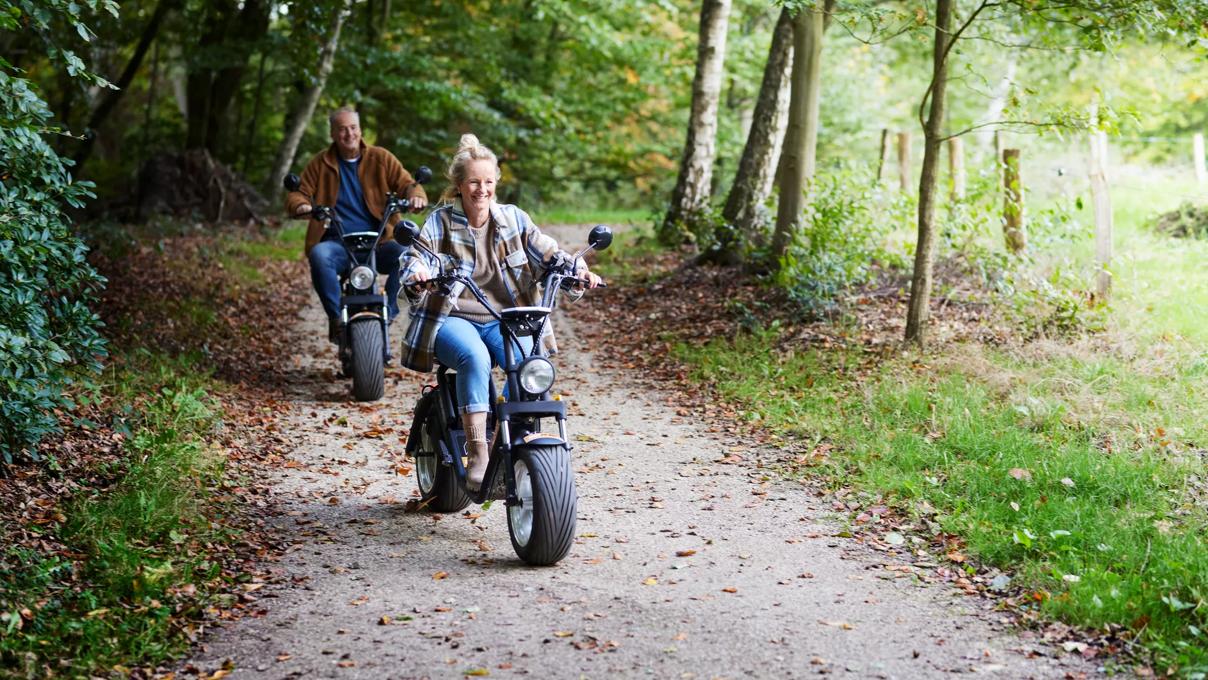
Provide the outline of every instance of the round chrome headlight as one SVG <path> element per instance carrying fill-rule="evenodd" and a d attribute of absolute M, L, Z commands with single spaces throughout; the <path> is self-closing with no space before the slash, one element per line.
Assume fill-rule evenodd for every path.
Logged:
<path fill-rule="evenodd" d="M 555 371 L 551 362 L 542 357 L 530 357 L 521 364 L 518 373 L 518 377 L 521 388 L 529 394 L 541 394 L 549 390 L 554 381 Z"/>
<path fill-rule="evenodd" d="M 362 266 L 358 266 L 351 271 L 350 278 L 351 285 L 358 290 L 367 290 L 371 288 L 376 278 L 374 272 L 368 267 Z"/>

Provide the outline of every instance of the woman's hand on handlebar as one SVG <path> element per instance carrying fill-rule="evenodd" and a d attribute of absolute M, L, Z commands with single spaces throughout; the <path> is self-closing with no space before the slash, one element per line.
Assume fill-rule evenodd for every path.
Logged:
<path fill-rule="evenodd" d="M 304 203 L 298 207 L 294 214 L 294 216 L 299 218 L 303 217 L 307 217 L 312 211 L 312 207 L 309 203 Z"/>
<path fill-rule="evenodd" d="M 427 206 L 427 199 L 422 196 L 414 196 L 409 200 L 411 213 L 418 213 L 424 210 Z"/>
<path fill-rule="evenodd" d="M 426 290 L 431 291 L 436 288 L 436 284 L 432 279 L 429 271 L 426 266 L 422 264 L 418 264 L 415 268 L 405 284 L 407 288 L 416 291 Z"/>
<path fill-rule="evenodd" d="M 581 289 L 584 287 L 593 289 L 603 285 L 603 281 L 601 277 L 595 274 L 588 269 L 585 263 L 581 259 L 575 269 L 575 276 L 579 281 L 575 286 Z"/>

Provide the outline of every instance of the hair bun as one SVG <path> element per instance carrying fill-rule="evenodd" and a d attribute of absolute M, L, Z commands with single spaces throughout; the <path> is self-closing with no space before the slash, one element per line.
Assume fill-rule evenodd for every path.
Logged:
<path fill-rule="evenodd" d="M 476 135 L 470 133 L 462 135 L 459 141 L 458 152 L 478 147 L 480 144 L 479 140 Z"/>

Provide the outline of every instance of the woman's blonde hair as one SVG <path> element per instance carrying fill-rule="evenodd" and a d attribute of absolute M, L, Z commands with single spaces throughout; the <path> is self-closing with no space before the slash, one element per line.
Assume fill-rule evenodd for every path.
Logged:
<path fill-rule="evenodd" d="M 448 167 L 446 176 L 450 183 L 440 197 L 440 202 L 448 202 L 460 196 L 459 186 L 466 178 L 467 166 L 471 161 L 482 160 L 490 160 L 495 166 L 496 181 L 500 178 L 500 172 L 497 156 L 492 150 L 481 144 L 476 135 L 468 133 L 461 136 L 458 148 Z"/>

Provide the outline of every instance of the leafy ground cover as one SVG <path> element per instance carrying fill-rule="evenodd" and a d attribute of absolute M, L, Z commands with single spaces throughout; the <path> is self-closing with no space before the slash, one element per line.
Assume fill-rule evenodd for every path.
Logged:
<path fill-rule="evenodd" d="M 822 320 L 804 321 L 786 295 L 731 269 L 680 266 L 677 254 L 649 255 L 620 266 L 623 247 L 603 255 L 599 268 L 629 281 L 604 293 L 615 299 L 597 309 L 626 310 L 599 326 L 618 364 L 636 366 L 675 385 L 684 411 L 714 421 L 718 428 L 779 444 L 785 455 L 774 463 L 784 475 L 821 481 L 858 538 L 929 569 L 975 596 L 991 596 L 1020 620 L 1084 656 L 1113 655 L 1148 672 L 1199 678 L 1208 671 L 1208 554 L 1203 541 L 1208 524 L 1208 369 L 1203 323 L 1189 309 L 1208 288 L 1201 245 L 1152 234 L 1126 192 L 1119 201 L 1115 303 L 1094 313 L 1096 333 L 1081 324 L 1086 298 L 1051 289 L 1013 298 L 985 288 L 971 263 L 954 258 L 939 266 L 932 346 L 925 355 L 899 352 L 905 310 L 904 281 L 888 274 L 853 295 L 843 310 Z M 1073 323 L 1052 323 L 1065 299 Z M 1086 265 L 1075 258 L 1063 264 L 1070 272 Z"/>
<path fill-rule="evenodd" d="M 123 229 L 108 229 L 92 259 L 109 281 L 99 309 L 113 354 L 97 391 L 75 396 L 87 406 L 61 418 L 62 434 L 40 445 L 46 464 L 12 466 L 0 484 L 0 677 L 74 677 L 116 674 L 144 676 L 185 648 L 210 619 L 238 617 L 257 610 L 255 591 L 272 577 L 255 563 L 276 550 L 271 537 L 257 528 L 264 523 L 248 511 L 265 503 L 246 463 L 278 456 L 286 437 L 273 431 L 277 406 L 264 378 L 280 371 L 279 328 L 305 299 L 306 279 L 297 230 L 178 230 L 160 240 Z"/>

